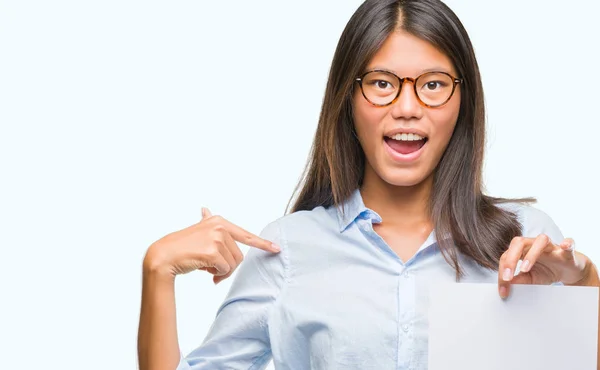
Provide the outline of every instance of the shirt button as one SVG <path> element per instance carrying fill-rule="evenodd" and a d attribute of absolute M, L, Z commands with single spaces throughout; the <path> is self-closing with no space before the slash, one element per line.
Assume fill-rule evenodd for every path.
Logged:
<path fill-rule="evenodd" d="M 403 274 L 403 275 L 405 278 L 409 278 L 410 276 L 409 272 L 407 271 L 406 270 Z"/>
<path fill-rule="evenodd" d="M 410 327 L 406 324 L 404 324 L 402 325 L 402 329 L 404 332 L 408 332 L 409 328 Z"/>

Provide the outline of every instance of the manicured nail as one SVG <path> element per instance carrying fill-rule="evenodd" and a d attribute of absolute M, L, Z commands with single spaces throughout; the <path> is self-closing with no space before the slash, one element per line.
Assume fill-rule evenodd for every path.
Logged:
<path fill-rule="evenodd" d="M 506 268 L 504 271 L 503 276 L 503 280 L 505 281 L 509 281 L 511 280 L 513 275 L 510 268 Z"/>
<path fill-rule="evenodd" d="M 271 246 L 274 251 L 279 252 L 281 251 L 281 246 L 280 248 L 277 244 L 273 243 L 272 242 Z"/>
<path fill-rule="evenodd" d="M 501 286 L 499 290 L 499 295 L 500 293 L 501 298 L 506 298 L 508 294 L 507 293 L 507 288 L 505 286 Z"/>
<path fill-rule="evenodd" d="M 528 272 L 530 267 L 530 262 L 529 260 L 525 260 L 522 264 L 521 269 L 519 269 L 523 272 Z"/>
<path fill-rule="evenodd" d="M 563 242 L 562 247 L 565 251 L 571 251 L 575 250 L 575 243 L 573 242 L 571 243 L 567 242 Z"/>

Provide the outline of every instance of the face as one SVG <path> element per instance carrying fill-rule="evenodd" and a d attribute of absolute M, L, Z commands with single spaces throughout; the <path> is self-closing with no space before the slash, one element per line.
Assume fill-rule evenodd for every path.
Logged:
<path fill-rule="evenodd" d="M 452 135 L 458 117 L 460 104 L 460 84 L 456 86 L 455 92 L 446 104 L 435 108 L 426 107 L 419 102 L 411 81 L 405 80 L 399 97 L 393 104 L 382 107 L 374 106 L 365 99 L 357 82 L 353 97 L 354 121 L 357 134 L 366 157 L 366 165 L 365 182 L 373 180 L 374 176 L 393 186 L 415 186 L 431 176 L 446 148 Z M 431 70 L 445 72 L 459 78 L 449 58 L 429 43 L 403 31 L 395 31 L 388 38 L 369 63 L 365 72 L 375 69 L 383 69 L 394 73 L 398 76 L 415 78 L 425 72 Z M 416 87 L 435 89 L 436 83 Z M 379 88 L 386 88 L 386 82 L 379 82 L 375 85 Z M 425 140 L 414 140 L 421 137 Z"/>

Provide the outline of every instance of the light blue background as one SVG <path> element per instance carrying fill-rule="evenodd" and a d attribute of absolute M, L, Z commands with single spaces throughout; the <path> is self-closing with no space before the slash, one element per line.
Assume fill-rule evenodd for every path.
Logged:
<path fill-rule="evenodd" d="M 0 277 L 2 292 L 0 323 L 0 368 L 35 367 L 66 369 L 131 369 L 136 367 L 136 341 L 141 288 L 141 262 L 147 246 L 163 236 L 199 221 L 203 205 L 256 234 L 269 222 L 281 216 L 305 163 L 316 125 L 331 58 L 342 29 L 361 1 L 346 0 L 289 2 L 275 1 L 48 1 L 0 0 Z M 579 249 L 600 263 L 598 173 L 600 127 L 598 66 L 600 62 L 598 47 L 600 3 L 591 0 L 553 1 L 482 1 L 448 0 L 473 38 L 484 82 L 489 122 L 485 180 L 490 194 L 509 197 L 537 196 L 540 208 L 554 219 L 565 235 L 575 237 Z M 185 354 L 201 342 L 232 280 L 214 287 L 208 274 L 199 272 L 179 277 L 176 284 L 180 346 Z"/>

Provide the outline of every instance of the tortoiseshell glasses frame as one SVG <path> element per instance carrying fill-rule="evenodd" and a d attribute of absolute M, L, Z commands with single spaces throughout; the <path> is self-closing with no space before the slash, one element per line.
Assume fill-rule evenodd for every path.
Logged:
<path fill-rule="evenodd" d="M 401 78 L 394 73 L 386 70 L 376 69 L 365 72 L 365 73 L 355 79 L 360 86 L 363 97 L 371 104 L 378 107 L 384 107 L 395 103 L 400 95 L 404 82 L 408 81 L 412 82 L 415 94 L 420 104 L 426 107 L 434 108 L 439 107 L 445 104 L 450 100 L 454 93 L 458 84 L 464 83 L 464 79 L 456 77 L 446 72 L 438 71 L 432 71 L 421 74 L 415 78 L 407 77 Z M 374 82 L 384 82 L 390 85 L 390 81 L 380 79 L 386 77 L 393 81 L 398 83 L 394 85 L 395 95 L 391 94 L 380 98 L 378 103 L 372 100 L 376 100 L 371 90 L 367 93 L 364 88 L 363 83 L 368 80 L 370 74 Z M 433 83 L 446 83 L 445 90 L 439 92 L 442 94 L 428 99 L 424 91 L 422 97 L 417 88 L 419 81 L 423 81 L 424 78 L 426 84 Z M 436 99 L 440 100 L 440 102 L 431 103 Z M 447 88 L 451 86 L 451 90 Z M 370 99 L 367 95 L 371 95 Z"/>

